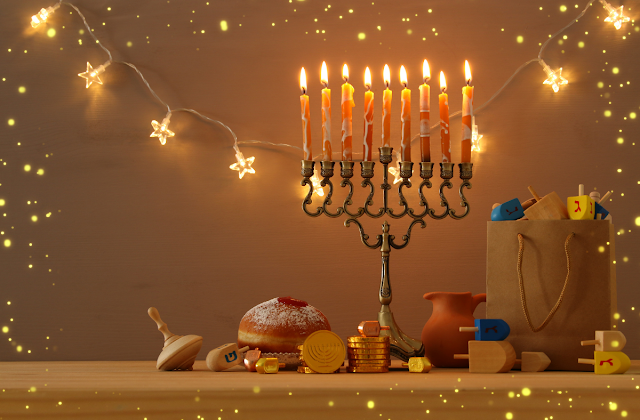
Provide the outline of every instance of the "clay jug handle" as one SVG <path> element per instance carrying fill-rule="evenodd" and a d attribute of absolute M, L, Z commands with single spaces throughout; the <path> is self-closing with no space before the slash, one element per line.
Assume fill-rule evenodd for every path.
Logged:
<path fill-rule="evenodd" d="M 480 293 L 482 294 L 478 294 L 472 297 L 473 303 L 472 307 L 472 311 L 476 311 L 475 310 L 479 303 L 484 302 L 486 302 L 486 293 Z"/>

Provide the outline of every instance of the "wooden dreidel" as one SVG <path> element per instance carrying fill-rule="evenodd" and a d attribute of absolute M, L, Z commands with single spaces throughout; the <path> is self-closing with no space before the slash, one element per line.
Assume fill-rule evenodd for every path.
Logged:
<path fill-rule="evenodd" d="M 409 367 L 409 372 L 416 373 L 428 373 L 431 369 L 432 365 L 430 361 L 427 357 L 410 357 L 408 363 L 402 363 L 402 367 Z"/>
<path fill-rule="evenodd" d="M 516 220 L 524 216 L 524 212 L 521 204 L 518 198 L 515 198 L 511 200 L 497 206 L 492 209 L 491 216 L 491 221 L 497 221 Z"/>
<path fill-rule="evenodd" d="M 627 371 L 632 363 L 629 358 L 624 352 L 617 352 L 595 351 L 594 354 L 594 359 L 587 359 L 579 358 L 577 363 L 586 364 L 591 364 L 595 366 L 594 370 L 595 374 L 621 374 Z"/>
<path fill-rule="evenodd" d="M 595 340 L 587 340 L 581 341 L 581 346 L 595 345 L 595 351 L 606 352 L 617 352 L 622 350 L 626 344 L 626 338 L 622 332 L 613 330 L 607 331 L 595 331 Z"/>
<path fill-rule="evenodd" d="M 163 322 L 156 308 L 152 307 L 148 309 L 149 316 L 156 322 L 159 331 L 163 333 L 165 341 L 163 349 L 158 358 L 156 366 L 158 370 L 168 371 L 173 370 L 193 370 L 193 364 L 202 346 L 202 336 L 190 335 L 182 336 L 171 333 L 168 329 L 167 324 Z"/>
<path fill-rule="evenodd" d="M 229 343 L 228 344 L 224 344 L 209 352 L 206 358 L 206 364 L 209 369 L 213 371 L 222 371 L 243 363 L 243 358 L 241 354 L 249 349 L 249 345 L 239 349 L 236 343 Z"/>
<path fill-rule="evenodd" d="M 256 364 L 256 371 L 261 374 L 273 374 L 278 372 L 280 368 L 285 367 L 285 363 L 279 363 L 277 358 L 260 358 Z"/>
<path fill-rule="evenodd" d="M 251 372 L 256 372 L 256 365 L 257 361 L 261 358 L 261 351 L 257 347 L 256 349 L 247 351 L 244 356 L 244 364 L 246 369 Z"/>
<path fill-rule="evenodd" d="M 516 359 L 516 364 L 520 364 L 520 370 L 523 372 L 542 372 L 549 366 L 551 362 L 548 356 L 543 352 L 521 352 L 521 359 Z"/>
<path fill-rule="evenodd" d="M 454 354 L 454 359 L 469 359 L 469 372 L 474 373 L 501 373 L 510 371 L 515 364 L 516 356 L 515 351 L 512 345 L 505 341 L 468 341 L 469 354 Z"/>
<path fill-rule="evenodd" d="M 380 331 L 385 330 L 390 330 L 390 326 L 380 326 L 379 321 L 363 321 L 358 325 L 358 330 L 361 336 L 366 337 L 379 337 Z"/>
<path fill-rule="evenodd" d="M 596 218 L 595 201 L 591 197 L 584 194 L 584 184 L 579 184 L 579 192 L 578 196 L 571 197 L 567 197 L 567 206 L 569 217 L 573 220 L 588 220 Z"/>
<path fill-rule="evenodd" d="M 507 338 L 510 332 L 510 327 L 503 319 L 475 319 L 474 321 L 475 327 L 459 327 L 459 332 L 475 332 L 475 340 L 482 341 L 501 341 Z"/>
<path fill-rule="evenodd" d="M 567 209 L 564 203 L 554 191 L 541 198 L 538 195 L 530 185 L 528 189 L 536 200 L 536 203 L 524 211 L 525 216 L 530 220 L 553 220 L 568 219 L 569 217 Z"/>

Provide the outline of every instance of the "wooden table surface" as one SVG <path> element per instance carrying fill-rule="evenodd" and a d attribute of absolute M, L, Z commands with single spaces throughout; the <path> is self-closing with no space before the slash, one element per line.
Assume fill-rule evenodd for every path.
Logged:
<path fill-rule="evenodd" d="M 598 375 L 582 372 L 559 372 L 525 373 L 514 371 L 504 374 L 471 374 L 465 369 L 433 369 L 429 374 L 412 374 L 402 369 L 383 374 L 299 374 L 295 372 L 283 372 L 273 375 L 249 373 L 239 366 L 230 371 L 213 373 L 207 370 L 204 361 L 197 361 L 192 372 L 161 372 L 156 370 L 154 361 L 104 362 L 0 362 L 0 420 L 33 418 L 88 419 L 134 419 L 139 420 L 178 419 L 325 419 L 330 418 L 369 419 L 534 419 L 539 420 L 640 418 L 640 362 L 635 361 L 629 371 L 622 375 Z"/>

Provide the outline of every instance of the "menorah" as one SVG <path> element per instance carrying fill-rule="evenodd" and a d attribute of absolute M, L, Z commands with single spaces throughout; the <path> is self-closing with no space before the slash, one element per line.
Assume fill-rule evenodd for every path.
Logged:
<path fill-rule="evenodd" d="M 458 220 L 469 215 L 469 204 L 463 193 L 464 188 L 471 189 L 472 163 L 458 163 L 462 182 L 459 188 L 459 193 L 464 211 L 461 215 L 451 208 L 444 194 L 444 188 L 452 189 L 454 163 L 446 162 L 440 163 L 442 182 L 439 187 L 440 205 L 445 210 L 439 214 L 428 205 L 423 189 L 432 187 L 433 162 L 420 162 L 420 176 L 423 180 L 418 189 L 420 204 L 424 209 L 419 213 L 410 207 L 404 195 L 403 189 L 412 187 L 410 179 L 413 173 L 413 162 L 400 162 L 400 176 L 402 180 L 398 187 L 399 205 L 403 208 L 399 213 L 390 208 L 388 202 L 388 194 L 392 186 L 388 182 L 388 166 L 392 159 L 392 148 L 384 146 L 379 148 L 379 159 L 383 166 L 383 182 L 380 187 L 383 191 L 383 206 L 376 212 L 372 211 L 375 190 L 371 180 L 374 175 L 374 162 L 370 161 L 361 162 L 362 188 L 369 188 L 369 194 L 363 207 L 359 207 L 356 211 L 351 210 L 354 188 L 351 179 L 354 174 L 354 161 L 341 161 L 341 187 L 350 189 L 342 205 L 333 212 L 328 208 L 332 203 L 334 188 L 332 181 L 335 161 L 321 161 L 321 187 L 328 186 L 329 190 L 321 206 L 313 213 L 306 207 L 312 204 L 313 185 L 310 179 L 313 175 L 315 162 L 311 160 L 302 160 L 302 186 L 309 185 L 309 190 L 302 204 L 303 212 L 312 217 L 317 217 L 323 214 L 334 219 L 344 214 L 349 217 L 343 222 L 347 228 L 353 223 L 357 225 L 362 243 L 369 248 L 374 249 L 380 248 L 382 259 L 381 281 L 379 291 L 379 300 L 382 306 L 378 314 L 378 320 L 381 326 L 389 326 L 388 330 L 381 331 L 381 335 L 390 335 L 390 353 L 406 362 L 411 357 L 424 356 L 424 347 L 421 341 L 408 336 L 398 327 L 390 308 L 392 297 L 390 278 L 389 259 L 391 249 L 403 249 L 409 244 L 412 228 L 419 223 L 422 228 L 426 227 L 425 216 L 438 220 L 448 217 Z M 413 219 L 400 243 L 395 243 L 395 236 L 389 233 L 390 224 L 385 220 L 382 226 L 382 234 L 377 235 L 377 242 L 369 243 L 369 236 L 358 219 L 365 215 L 371 218 L 379 218 L 386 214 L 393 219 L 399 219 L 408 216 Z"/>

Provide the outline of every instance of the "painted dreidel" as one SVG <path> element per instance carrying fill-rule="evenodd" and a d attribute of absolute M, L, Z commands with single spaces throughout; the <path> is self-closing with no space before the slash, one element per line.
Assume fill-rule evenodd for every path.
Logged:
<path fill-rule="evenodd" d="M 510 327 L 503 319 L 475 319 L 474 321 L 475 327 L 459 327 L 459 332 L 475 332 L 475 340 L 482 341 L 501 341 L 507 338 L 510 332 Z"/>
<path fill-rule="evenodd" d="M 626 344 L 626 337 L 622 332 L 613 330 L 603 331 L 595 331 L 595 340 L 587 340 L 581 341 L 581 346 L 595 345 L 595 351 L 606 352 L 618 352 L 622 350 Z"/>
<path fill-rule="evenodd" d="M 620 374 L 624 373 L 629 369 L 631 362 L 628 356 L 622 352 L 617 352 L 595 351 L 594 354 L 594 359 L 587 359 L 579 358 L 577 363 L 586 364 L 590 364 L 594 365 L 594 370 L 595 374 Z"/>
<path fill-rule="evenodd" d="M 427 373 L 432 369 L 432 364 L 427 357 L 410 357 L 408 363 L 402 363 L 402 367 L 408 367 L 410 373 Z"/>
<path fill-rule="evenodd" d="M 277 358 L 260 358 L 257 362 L 255 366 L 258 373 L 263 374 L 273 374 L 278 373 L 280 368 L 285 367 L 285 363 L 279 363 Z"/>
<path fill-rule="evenodd" d="M 390 330 L 390 326 L 380 326 L 380 323 L 377 321 L 362 321 L 358 326 L 358 331 L 362 337 L 377 337 L 380 335 L 380 331 L 386 330 Z"/>
<path fill-rule="evenodd" d="M 541 372 L 545 370 L 549 366 L 551 362 L 548 356 L 543 352 L 521 352 L 521 359 L 516 359 L 516 364 L 520 363 L 520 370 L 523 372 Z"/>
<path fill-rule="evenodd" d="M 469 359 L 469 373 L 502 373 L 510 371 L 515 364 L 516 356 L 515 351 L 512 345 L 505 341 L 468 341 L 469 354 L 454 354 L 454 359 Z"/>
<path fill-rule="evenodd" d="M 604 220 L 605 219 L 609 216 L 609 212 L 601 205 L 597 202 L 595 204 L 595 218 L 600 220 Z M 600 215 L 600 217 L 597 216 Z"/>
<path fill-rule="evenodd" d="M 163 333 L 165 339 L 163 348 L 157 360 L 156 366 L 158 370 L 168 371 L 175 370 L 193 370 L 193 364 L 202 346 L 202 337 L 197 335 L 189 335 L 183 336 L 174 334 L 169 331 L 166 323 L 163 322 L 158 311 L 155 307 L 149 307 L 148 312 L 149 316 L 156 322 L 159 331 Z"/>
<path fill-rule="evenodd" d="M 256 372 L 256 364 L 261 357 L 261 352 L 258 347 L 257 349 L 247 351 L 244 356 L 244 364 L 247 371 L 252 372 Z"/>
<path fill-rule="evenodd" d="M 249 345 L 239 349 L 236 343 L 229 343 L 228 344 L 224 344 L 215 349 L 211 350 L 206 357 L 206 364 L 209 369 L 213 371 L 222 371 L 243 363 L 243 358 L 241 353 L 243 353 L 249 349 Z"/>
<path fill-rule="evenodd" d="M 517 197 L 513 199 L 508 201 L 493 208 L 491 214 L 491 221 L 497 221 L 516 220 L 524 216 L 524 211 L 521 203 Z"/>
<path fill-rule="evenodd" d="M 584 185 L 579 183 L 579 191 L 578 196 L 570 197 L 567 198 L 567 207 L 570 219 L 575 220 L 588 220 L 596 218 L 595 203 L 594 199 L 584 194 Z"/>
<path fill-rule="evenodd" d="M 524 211 L 525 216 L 530 220 L 554 220 L 569 219 L 569 214 L 565 205 L 558 195 L 554 191 L 541 198 L 533 189 L 530 185 L 528 189 L 536 200 L 536 203 L 531 206 Z"/>

